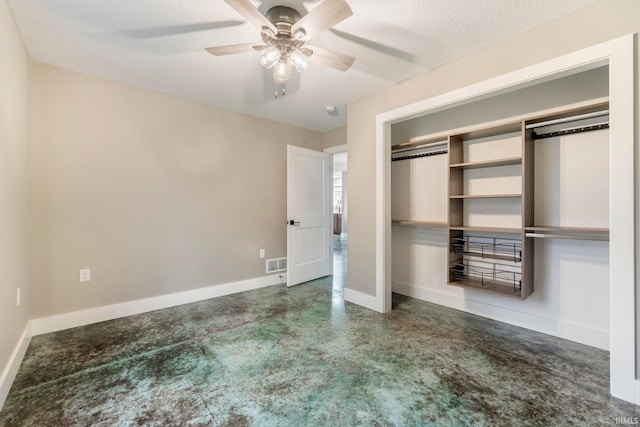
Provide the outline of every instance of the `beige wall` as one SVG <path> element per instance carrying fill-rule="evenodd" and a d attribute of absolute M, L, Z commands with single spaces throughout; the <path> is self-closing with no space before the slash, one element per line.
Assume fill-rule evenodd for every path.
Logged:
<path fill-rule="evenodd" d="M 604 0 L 579 11 L 473 53 L 419 76 L 351 103 L 348 110 L 348 147 L 350 188 L 358 188 L 351 193 L 349 202 L 350 220 L 350 229 L 348 259 L 348 288 L 375 296 L 375 120 L 377 114 L 500 75 L 626 34 L 640 32 L 640 0 Z M 639 90 L 636 75 L 636 91 Z"/>
<path fill-rule="evenodd" d="M 333 147 L 347 144 L 347 126 L 342 126 L 326 132 L 322 133 L 322 139 L 323 149 L 329 148 Z"/>
<path fill-rule="evenodd" d="M 0 0 L 0 243 L 0 374 L 5 368 L 9 358 L 29 319 L 27 254 L 27 228 L 26 221 L 27 199 L 27 121 L 28 71 L 29 61 L 11 13 L 5 0 Z M 20 307 L 16 306 L 16 288 L 21 288 L 23 299 Z"/>
<path fill-rule="evenodd" d="M 322 134 L 191 102 L 34 62 L 31 67 L 30 152 L 30 195 L 33 201 L 30 218 L 33 278 L 33 318 L 247 279 L 265 275 L 265 261 L 258 258 L 259 248 L 266 248 L 267 258 L 286 256 L 286 144 L 322 150 Z M 80 268 L 91 268 L 92 282 L 79 284 Z"/>

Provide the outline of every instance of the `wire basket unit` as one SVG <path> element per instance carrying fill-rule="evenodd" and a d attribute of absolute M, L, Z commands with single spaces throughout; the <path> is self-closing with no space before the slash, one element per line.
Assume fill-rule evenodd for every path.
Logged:
<path fill-rule="evenodd" d="M 462 237 L 452 237 L 450 240 L 450 249 L 455 255 L 471 256 L 480 258 L 507 261 L 518 263 L 522 261 L 522 245 L 520 239 L 514 239 L 491 237 L 460 236 Z"/>
<path fill-rule="evenodd" d="M 490 291 L 504 295 L 511 295 L 519 298 L 522 290 L 522 271 L 516 266 L 494 262 L 465 259 L 450 266 L 450 276 L 453 284 L 460 286 Z"/>

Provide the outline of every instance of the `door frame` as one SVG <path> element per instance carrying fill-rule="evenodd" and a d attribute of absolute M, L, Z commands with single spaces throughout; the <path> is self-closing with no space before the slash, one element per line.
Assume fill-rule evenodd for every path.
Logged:
<path fill-rule="evenodd" d="M 370 308 L 384 313 L 391 309 L 391 218 L 390 189 L 391 125 L 412 118 L 513 90 L 513 89 L 551 80 L 601 66 L 609 65 L 610 133 L 611 146 L 610 160 L 610 392 L 614 396 L 640 405 L 640 381 L 636 380 L 636 267 L 635 242 L 637 234 L 636 226 L 635 125 L 635 34 L 630 34 L 440 95 L 377 115 L 376 120 L 376 294 Z"/>
<path fill-rule="evenodd" d="M 343 153 L 348 153 L 348 147 L 346 143 L 341 145 L 335 146 L 323 149 L 323 152 L 331 154 L 331 170 L 332 176 L 334 171 L 333 168 L 333 155 Z M 348 195 L 348 180 L 346 184 L 343 181 L 343 195 L 346 192 Z M 345 209 L 348 212 L 348 208 L 345 203 L 343 206 L 343 213 Z M 347 223 L 348 221 L 348 213 L 347 214 Z M 348 196 L 347 201 L 348 203 Z M 343 198 L 344 201 L 344 195 Z"/>

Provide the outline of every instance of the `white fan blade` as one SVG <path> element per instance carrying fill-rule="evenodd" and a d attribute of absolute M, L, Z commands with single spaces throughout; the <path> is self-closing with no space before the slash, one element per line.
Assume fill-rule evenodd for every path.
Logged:
<path fill-rule="evenodd" d="M 270 28 L 274 33 L 278 33 L 276 27 L 248 0 L 225 0 L 226 3 L 233 8 L 251 24 L 261 31 L 263 27 Z"/>
<path fill-rule="evenodd" d="M 348 70 L 353 64 L 356 59 L 350 56 L 326 49 L 315 46 L 308 45 L 304 45 L 305 48 L 309 49 L 313 52 L 309 58 L 312 61 L 320 63 L 343 72 Z"/>
<path fill-rule="evenodd" d="M 212 55 L 219 56 L 232 54 L 245 53 L 261 50 L 265 47 L 259 44 L 253 43 L 249 43 L 245 44 L 231 45 L 216 47 L 210 47 L 204 49 Z"/>
<path fill-rule="evenodd" d="M 206 31 L 217 29 L 226 28 L 245 24 L 245 21 L 235 20 L 226 20 L 228 21 L 208 22 L 188 24 L 135 29 L 119 31 L 119 33 L 129 37 L 140 38 L 146 38 L 163 37 L 182 34 L 186 33 Z"/>
<path fill-rule="evenodd" d="M 332 27 L 352 15 L 353 13 L 350 7 L 344 0 L 326 0 L 312 10 L 292 26 L 292 31 L 294 32 L 299 29 L 303 29 L 306 33 L 304 40 L 311 40 L 322 32 Z"/>

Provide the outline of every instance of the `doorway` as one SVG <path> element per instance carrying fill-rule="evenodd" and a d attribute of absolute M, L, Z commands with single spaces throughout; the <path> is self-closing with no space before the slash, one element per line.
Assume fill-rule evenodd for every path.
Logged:
<path fill-rule="evenodd" d="M 333 219 L 333 233 L 332 237 L 333 257 L 333 298 L 338 298 L 343 299 L 344 295 L 344 288 L 346 284 L 347 266 L 348 207 L 348 166 L 346 145 L 325 149 L 324 151 L 332 155 L 332 161 L 333 195 L 332 199 Z"/>

